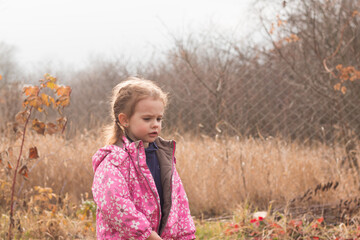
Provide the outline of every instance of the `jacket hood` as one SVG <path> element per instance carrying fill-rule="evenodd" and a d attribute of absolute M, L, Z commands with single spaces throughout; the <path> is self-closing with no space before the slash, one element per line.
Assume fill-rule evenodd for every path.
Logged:
<path fill-rule="evenodd" d="M 102 148 L 101 148 L 93 155 L 92 160 L 93 167 L 94 173 L 98 167 L 104 160 L 108 155 L 112 155 L 113 154 L 117 155 L 121 154 L 125 154 L 125 151 L 121 148 L 115 145 L 107 145 Z M 115 162 L 116 160 L 117 162 L 117 158 L 111 158 L 111 161 L 116 165 L 120 164 Z"/>

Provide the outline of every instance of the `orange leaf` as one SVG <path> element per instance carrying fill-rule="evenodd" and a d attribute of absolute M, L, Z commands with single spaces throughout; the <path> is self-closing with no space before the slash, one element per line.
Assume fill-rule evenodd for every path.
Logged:
<path fill-rule="evenodd" d="M 345 94 L 347 90 L 348 89 L 344 86 L 342 86 L 341 89 L 342 94 Z"/>
<path fill-rule="evenodd" d="M 49 96 L 43 93 L 41 95 L 42 102 L 47 106 L 51 105 L 50 104 L 48 96 L 49 98 Z"/>
<path fill-rule="evenodd" d="M 55 213 L 57 209 L 57 206 L 52 204 L 50 209 L 52 210 L 52 213 Z"/>
<path fill-rule="evenodd" d="M 351 76 L 349 80 L 352 82 L 357 79 L 357 75 L 355 74 Z"/>
<path fill-rule="evenodd" d="M 334 85 L 334 89 L 338 91 L 340 90 L 341 86 L 341 85 L 342 84 L 338 83 Z"/>
<path fill-rule="evenodd" d="M 68 86 L 59 86 L 56 90 L 56 94 L 59 96 L 70 96 L 71 90 L 72 89 Z"/>
<path fill-rule="evenodd" d="M 56 104 L 55 103 L 54 97 L 53 99 L 50 95 L 49 98 L 50 101 L 53 105 L 54 108 Z"/>
<path fill-rule="evenodd" d="M 7 167 L 9 170 L 13 168 L 13 167 L 9 161 L 7 161 Z"/>
<path fill-rule="evenodd" d="M 22 175 L 26 178 L 28 178 L 28 169 L 26 165 L 22 166 L 18 173 Z"/>
<path fill-rule="evenodd" d="M 57 83 L 56 85 L 55 82 L 49 81 L 51 82 L 47 82 L 46 85 L 47 87 L 53 90 L 53 89 L 57 89 L 58 87 Z"/>
<path fill-rule="evenodd" d="M 62 96 L 56 100 L 56 106 L 60 106 L 65 107 L 69 105 L 70 103 L 70 97 L 68 96 Z"/>
<path fill-rule="evenodd" d="M 291 37 L 292 41 L 296 42 L 297 40 L 298 42 L 299 38 L 296 34 L 291 34 L 290 39 Z"/>
<path fill-rule="evenodd" d="M 34 159 L 39 158 L 38 152 L 36 147 L 33 147 L 29 149 L 29 159 Z"/>
<path fill-rule="evenodd" d="M 60 118 L 58 118 L 57 121 L 58 128 L 62 130 L 64 129 L 67 123 L 67 119 L 64 117 Z"/>
<path fill-rule="evenodd" d="M 36 132 L 40 134 L 44 134 L 45 128 L 45 124 L 43 122 L 39 121 L 36 119 L 35 118 L 32 122 L 33 126 L 32 124 L 32 127 Z"/>
<path fill-rule="evenodd" d="M 352 14 L 352 17 L 354 17 L 360 13 L 356 10 L 354 10 Z"/>
<path fill-rule="evenodd" d="M 23 88 L 23 92 L 24 92 L 26 96 L 34 96 L 38 95 L 39 91 L 39 87 L 38 86 L 32 87 L 34 86 L 28 86 L 30 87 L 25 87 Z"/>
<path fill-rule="evenodd" d="M 47 74 L 44 74 L 44 77 L 45 79 L 54 83 L 57 81 L 56 77 L 51 76 L 49 73 L 45 73 Z"/>
<path fill-rule="evenodd" d="M 58 78 L 51 76 L 47 79 L 54 83 L 58 80 L 56 79 Z"/>
<path fill-rule="evenodd" d="M 56 133 L 58 130 L 58 126 L 56 124 L 52 123 L 47 123 L 46 126 L 46 132 L 51 135 L 52 134 Z"/>
<path fill-rule="evenodd" d="M 40 107 L 42 104 L 43 103 L 41 97 L 37 96 L 31 96 L 26 99 L 27 100 L 29 105 L 35 108 L 40 108 Z"/>
<path fill-rule="evenodd" d="M 0 75 L 0 80 L 2 80 L 2 75 Z"/>

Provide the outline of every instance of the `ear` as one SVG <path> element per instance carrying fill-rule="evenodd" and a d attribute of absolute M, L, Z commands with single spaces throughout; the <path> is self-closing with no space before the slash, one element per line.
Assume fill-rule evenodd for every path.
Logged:
<path fill-rule="evenodd" d="M 129 123 L 129 120 L 126 114 L 122 113 L 121 112 L 118 116 L 118 119 L 121 125 L 122 126 L 127 127 Z"/>

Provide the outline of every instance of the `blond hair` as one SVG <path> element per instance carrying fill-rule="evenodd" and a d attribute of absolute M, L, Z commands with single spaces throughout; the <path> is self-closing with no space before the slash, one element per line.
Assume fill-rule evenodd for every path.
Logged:
<path fill-rule="evenodd" d="M 119 113 L 124 113 L 129 119 L 134 113 L 135 107 L 138 102 L 144 99 L 149 97 L 161 100 L 163 103 L 165 108 L 167 104 L 167 94 L 162 91 L 160 87 L 159 87 L 152 81 L 136 77 L 129 77 L 114 87 L 111 100 L 111 117 L 113 121 L 109 126 L 105 127 L 104 132 L 105 143 L 108 145 L 112 145 L 116 143 L 121 140 L 125 133 L 123 128 L 120 124 L 118 117 Z"/>

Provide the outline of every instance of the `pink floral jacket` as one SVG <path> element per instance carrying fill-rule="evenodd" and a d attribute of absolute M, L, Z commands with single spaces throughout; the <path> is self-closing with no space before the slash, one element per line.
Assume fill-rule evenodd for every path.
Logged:
<path fill-rule="evenodd" d="M 131 143 L 123 136 L 123 142 L 115 145 L 107 145 L 96 152 L 92 159 L 94 172 L 95 172 L 92 189 L 94 199 L 97 205 L 97 239 L 134 239 L 139 240 L 146 239 L 150 236 L 151 231 L 160 232 L 161 239 L 195 239 L 195 226 L 189 210 L 188 200 L 180 178 L 175 167 L 176 160 L 174 155 L 175 151 L 175 142 L 163 140 L 159 136 L 155 142 L 158 147 L 157 154 L 161 170 L 161 179 L 163 187 L 164 201 L 163 210 L 160 209 L 160 200 L 155 183 L 146 163 L 146 157 L 144 147 L 141 141 Z"/>

